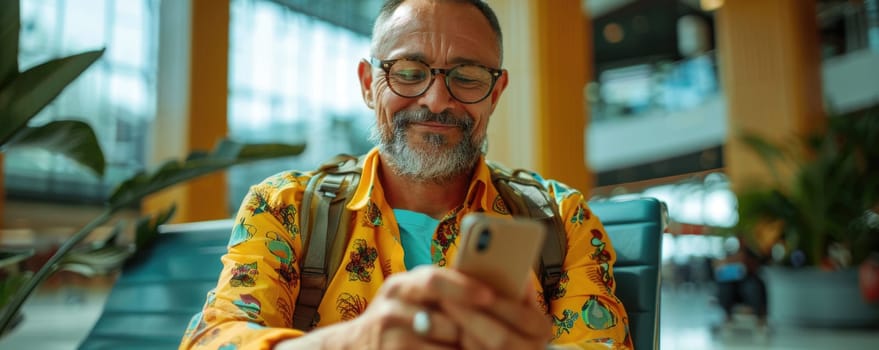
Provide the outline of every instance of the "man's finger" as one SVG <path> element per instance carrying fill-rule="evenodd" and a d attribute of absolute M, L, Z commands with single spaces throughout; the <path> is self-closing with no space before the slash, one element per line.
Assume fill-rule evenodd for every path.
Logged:
<path fill-rule="evenodd" d="M 390 330 L 383 334 L 383 339 L 379 347 L 383 349 L 416 349 L 439 350 L 450 350 L 458 348 L 454 344 L 438 343 L 417 335 L 411 332 L 401 328 Z"/>
<path fill-rule="evenodd" d="M 450 301 L 466 305 L 483 306 L 491 305 L 495 299 L 495 295 L 488 286 L 459 272 L 449 269 L 444 269 L 431 266 L 418 267 L 409 273 L 392 276 L 382 287 L 389 298 L 399 298 L 411 303 L 426 305 L 434 305 L 442 301 Z"/>
<path fill-rule="evenodd" d="M 502 322 L 507 326 L 519 333 L 527 337 L 544 338 L 548 340 L 552 334 L 552 326 L 546 314 L 532 301 L 514 301 L 510 299 L 502 298 L 498 298 L 492 307 L 484 309 L 485 311 Z"/>
<path fill-rule="evenodd" d="M 406 305 L 403 309 L 408 315 L 410 329 L 413 333 L 431 341 L 453 345 L 458 342 L 460 335 L 459 327 L 452 319 L 439 310 L 434 310 L 411 305 Z"/>
<path fill-rule="evenodd" d="M 498 320 L 489 315 L 477 310 L 452 303 L 447 302 L 443 302 L 440 307 L 456 322 L 462 325 L 467 325 L 461 330 L 465 337 L 471 337 L 480 344 L 480 348 L 487 349 L 500 349 L 510 338 L 514 336 L 506 326 Z"/>

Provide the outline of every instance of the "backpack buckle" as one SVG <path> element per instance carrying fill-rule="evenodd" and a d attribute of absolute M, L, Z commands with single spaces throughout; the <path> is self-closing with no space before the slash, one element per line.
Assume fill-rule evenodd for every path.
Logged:
<path fill-rule="evenodd" d="M 562 272 L 562 267 L 560 266 L 545 266 L 544 269 L 545 273 L 545 277 L 548 279 L 553 279 L 557 280 L 561 278 Z"/>
<path fill-rule="evenodd" d="M 320 268 L 306 266 L 302 269 L 300 281 L 302 288 L 310 288 L 323 289 L 327 284 L 327 276 L 324 270 Z"/>
<path fill-rule="evenodd" d="M 321 184 L 317 191 L 319 193 L 323 196 L 329 198 L 336 198 L 342 186 L 343 182 L 344 176 L 340 176 L 326 175 L 322 180 Z"/>

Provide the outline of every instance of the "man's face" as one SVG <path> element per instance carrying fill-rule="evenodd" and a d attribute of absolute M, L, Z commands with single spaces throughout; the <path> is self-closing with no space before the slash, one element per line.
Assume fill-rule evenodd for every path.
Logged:
<path fill-rule="evenodd" d="M 441 182 L 470 171 L 481 153 L 489 118 L 507 82 L 506 71 L 498 80 L 488 97 L 477 103 L 465 104 L 452 97 L 446 86 L 444 75 L 439 74 L 428 90 L 420 96 L 411 98 L 401 97 L 390 89 L 385 72 L 362 61 L 359 71 L 363 96 L 369 107 L 375 109 L 378 118 L 372 137 L 379 145 L 383 156 L 397 173 L 415 180 Z M 386 29 L 380 33 L 380 44 L 375 55 L 380 61 L 404 58 L 420 60 L 434 68 L 451 68 L 462 63 L 475 64 L 496 68 L 500 66 L 499 50 L 496 38 L 486 18 L 473 5 L 450 2 L 437 3 L 426 0 L 405 1 L 387 21 Z"/>

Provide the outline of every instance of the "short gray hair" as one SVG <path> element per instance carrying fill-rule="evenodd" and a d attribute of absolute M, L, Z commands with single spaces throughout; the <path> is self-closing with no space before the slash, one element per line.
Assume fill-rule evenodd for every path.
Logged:
<path fill-rule="evenodd" d="M 372 37 L 370 51 L 372 56 L 376 57 L 379 53 L 381 39 L 387 29 L 385 25 L 393 13 L 405 0 L 387 0 L 383 5 L 375 21 L 372 32 Z M 503 41 L 502 32 L 496 14 L 486 2 L 482 0 L 433 0 L 436 1 L 449 1 L 470 4 L 477 8 L 480 12 L 488 21 L 490 26 L 496 37 L 499 53 L 500 61 L 503 62 Z"/>

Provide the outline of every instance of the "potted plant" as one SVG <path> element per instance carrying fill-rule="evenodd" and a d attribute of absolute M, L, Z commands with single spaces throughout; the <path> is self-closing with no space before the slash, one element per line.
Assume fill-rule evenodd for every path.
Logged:
<path fill-rule="evenodd" d="M 737 193 L 739 220 L 736 230 L 744 235 L 757 250 L 772 255 L 774 263 L 784 268 L 766 268 L 771 319 L 778 321 L 814 325 L 860 326 L 879 323 L 879 315 L 875 306 L 870 306 L 859 293 L 857 265 L 869 263 L 871 253 L 879 252 L 879 136 L 879 107 L 873 107 L 856 113 L 828 118 L 827 130 L 785 145 L 773 144 L 758 136 L 747 134 L 743 139 L 763 159 L 773 178 L 769 184 L 757 184 Z M 786 170 L 789 177 L 780 176 Z"/>
<path fill-rule="evenodd" d="M 136 251 L 141 251 L 149 245 L 156 234 L 158 225 L 170 219 L 174 212 L 173 207 L 152 217 L 142 218 L 136 225 L 135 245 L 118 245 L 113 241 L 106 241 L 101 245 L 78 251 L 74 248 L 95 229 L 109 221 L 119 210 L 134 205 L 144 197 L 188 180 L 246 162 L 301 154 L 305 145 L 271 144 L 245 144 L 223 139 L 212 152 L 194 151 L 184 160 L 169 160 L 157 169 L 141 172 L 120 183 L 107 199 L 103 212 L 64 242 L 37 272 L 0 269 L 0 336 L 5 335 L 20 317 L 19 309 L 39 284 L 46 280 L 51 274 L 67 265 L 76 265 L 87 270 L 108 267 L 108 261 L 117 267 Z M 41 126 L 28 126 L 30 120 L 61 93 L 70 83 L 102 56 L 103 49 L 50 60 L 20 73 L 18 65 L 19 1 L 0 1 L 0 152 L 16 147 L 37 147 L 61 154 L 90 170 L 97 176 L 102 176 L 105 164 L 103 153 L 91 127 L 86 122 L 71 120 L 53 121 Z M 2 255 L 4 261 L 15 264 L 30 253 L 26 252 Z M 103 257 L 98 260 L 89 258 L 89 254 Z"/>
<path fill-rule="evenodd" d="M 28 122 L 61 92 L 64 88 L 103 55 L 103 50 L 92 51 L 48 61 L 23 72 L 19 71 L 18 60 L 20 17 L 18 1 L 2 1 L 0 5 L 0 152 L 5 152 L 16 147 L 39 147 L 65 156 L 100 177 L 104 170 L 104 158 L 95 134 L 88 124 L 75 120 L 58 120 L 39 126 L 29 126 Z M 33 250 L 13 250 L 3 249 L 0 254 L 3 258 L 0 262 L 0 305 L 6 305 L 16 291 L 20 289 L 29 279 L 29 272 L 19 270 L 15 265 L 31 254 Z M 8 325 L 0 328 L 1 333 Z"/>

